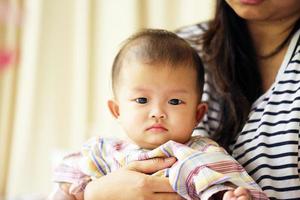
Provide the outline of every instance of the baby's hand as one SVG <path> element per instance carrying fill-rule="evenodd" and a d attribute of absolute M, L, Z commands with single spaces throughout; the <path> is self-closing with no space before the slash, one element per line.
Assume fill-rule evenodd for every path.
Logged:
<path fill-rule="evenodd" d="M 229 191 L 225 192 L 224 197 L 223 195 L 223 200 L 251 200 L 251 196 L 249 190 L 245 188 L 241 187 L 239 187 L 232 191 Z"/>

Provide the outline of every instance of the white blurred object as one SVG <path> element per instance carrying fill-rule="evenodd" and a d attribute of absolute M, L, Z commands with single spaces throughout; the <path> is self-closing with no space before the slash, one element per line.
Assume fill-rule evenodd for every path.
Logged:
<path fill-rule="evenodd" d="M 46 200 L 46 196 L 41 194 L 25 194 L 27 195 L 23 195 L 18 197 L 13 198 L 9 198 L 5 199 L 0 197 L 0 200 Z"/>

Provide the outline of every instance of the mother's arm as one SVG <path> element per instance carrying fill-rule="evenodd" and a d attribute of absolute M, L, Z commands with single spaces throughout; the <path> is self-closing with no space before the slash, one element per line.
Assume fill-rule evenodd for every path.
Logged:
<path fill-rule="evenodd" d="M 87 200 L 130 200 L 134 199 L 161 200 L 171 200 L 182 199 L 178 194 L 174 192 L 169 182 L 168 178 L 159 177 L 147 175 L 155 172 L 162 169 L 167 168 L 171 166 L 176 162 L 176 158 L 156 158 L 148 160 L 132 162 L 131 164 L 96 180 L 92 181 L 86 186 L 84 194 L 84 199 Z"/>

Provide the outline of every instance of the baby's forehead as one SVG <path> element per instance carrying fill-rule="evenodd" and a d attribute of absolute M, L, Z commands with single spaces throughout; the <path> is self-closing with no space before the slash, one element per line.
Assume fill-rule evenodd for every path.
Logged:
<path fill-rule="evenodd" d="M 151 53 L 141 50 L 138 48 L 131 48 L 127 50 L 129 51 L 124 52 L 122 56 L 121 64 L 121 68 L 123 68 L 130 63 L 132 63 L 144 65 L 148 65 L 157 66 L 163 64 L 166 66 L 169 65 L 179 64 L 179 62 L 177 63 L 172 63 L 173 61 L 173 59 L 169 57 L 163 56 L 156 53 Z"/>
<path fill-rule="evenodd" d="M 163 80 L 165 85 L 171 84 L 175 85 L 179 83 L 184 83 L 188 82 L 190 83 L 197 84 L 197 74 L 195 69 L 191 67 L 187 66 L 183 64 L 177 64 L 176 66 L 169 63 L 163 62 L 148 63 L 142 62 L 136 61 L 138 62 L 132 61 L 134 62 L 126 62 L 122 68 L 119 74 L 118 80 L 118 84 L 122 84 L 134 81 L 138 81 L 140 83 L 145 84 L 149 84 Z"/>
<path fill-rule="evenodd" d="M 180 72 L 183 76 L 187 75 L 189 79 L 195 76 L 196 79 L 197 74 L 197 70 L 192 66 L 188 63 L 174 63 L 166 61 L 156 61 L 158 60 L 152 61 L 146 61 L 142 60 L 128 59 L 129 60 L 124 60 L 121 67 L 118 79 L 119 79 L 131 72 L 134 72 L 135 74 L 140 73 L 143 75 L 147 75 L 149 72 L 149 75 L 153 75 L 153 71 L 155 74 L 166 73 L 170 76 L 175 75 Z M 159 77 L 156 76 L 152 77 L 154 78 L 154 79 Z"/>
<path fill-rule="evenodd" d="M 188 66 L 180 65 L 175 67 L 167 63 L 161 63 L 147 64 L 136 62 L 135 66 L 130 63 L 124 64 L 121 71 L 119 75 L 118 81 L 116 82 L 115 93 L 118 96 L 124 92 L 127 94 L 141 93 L 146 94 L 151 94 L 176 95 L 182 95 L 189 94 L 196 91 L 196 93 L 200 92 L 198 85 L 197 78 L 197 74 L 193 68 Z"/>

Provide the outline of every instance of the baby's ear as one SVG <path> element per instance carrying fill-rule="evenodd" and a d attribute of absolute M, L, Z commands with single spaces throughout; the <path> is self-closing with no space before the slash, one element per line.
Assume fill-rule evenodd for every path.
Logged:
<path fill-rule="evenodd" d="M 117 120 L 119 116 L 119 107 L 118 103 L 114 100 L 109 100 L 108 102 L 108 106 L 111 113 Z"/>
<path fill-rule="evenodd" d="M 208 109 L 208 105 L 205 103 L 199 103 L 197 107 L 196 120 L 197 124 L 195 125 L 197 126 L 203 118 Z"/>

